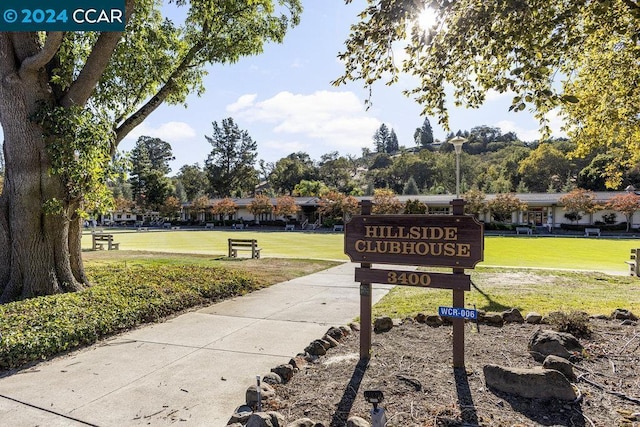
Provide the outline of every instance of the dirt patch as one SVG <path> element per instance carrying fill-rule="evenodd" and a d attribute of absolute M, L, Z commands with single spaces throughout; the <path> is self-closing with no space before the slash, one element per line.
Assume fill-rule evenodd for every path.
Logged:
<path fill-rule="evenodd" d="M 374 334 L 371 360 L 367 366 L 359 362 L 359 335 L 352 334 L 315 363 L 311 364 L 295 375 L 289 383 L 277 386 L 277 398 L 267 405 L 284 415 L 288 422 L 305 417 L 328 426 L 344 426 L 348 416 L 356 415 L 368 419 L 371 405 L 364 401 L 363 392 L 370 389 L 383 390 L 388 426 L 640 426 L 640 328 L 634 325 L 621 326 L 619 321 L 591 320 L 593 335 L 588 339 L 579 339 L 585 349 L 583 359 L 575 362 L 574 369 L 578 379 L 574 384 L 580 397 L 574 402 L 550 401 L 518 398 L 487 389 L 484 381 L 483 366 L 493 364 L 514 367 L 530 367 L 539 366 L 528 353 L 527 346 L 530 336 L 539 326 L 510 324 L 502 327 L 480 326 L 479 331 L 472 331 L 472 325 L 466 325 L 466 369 L 452 369 L 452 326 L 435 328 L 412 322 L 406 322 L 386 333 Z"/>

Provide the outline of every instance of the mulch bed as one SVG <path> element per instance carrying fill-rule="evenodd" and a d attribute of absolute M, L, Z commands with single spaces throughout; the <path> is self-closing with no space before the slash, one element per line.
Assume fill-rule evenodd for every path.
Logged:
<path fill-rule="evenodd" d="M 348 417 L 356 415 L 368 420 L 371 407 L 362 397 L 365 390 L 378 389 L 383 391 L 388 426 L 603 426 L 640 426 L 640 331 L 637 325 L 621 325 L 620 321 L 592 319 L 590 323 L 593 332 L 590 338 L 579 339 L 585 349 L 582 359 L 573 363 L 578 380 L 574 384 L 580 397 L 574 402 L 552 401 L 521 398 L 486 389 L 482 368 L 489 363 L 512 367 L 530 367 L 539 366 L 528 353 L 527 345 L 530 337 L 539 325 L 509 324 L 499 327 L 481 325 L 477 332 L 474 325 L 466 324 L 466 343 L 465 368 L 454 370 L 452 366 L 452 326 L 432 327 L 407 320 L 387 333 L 373 334 L 372 358 L 367 366 L 359 362 L 359 334 L 353 333 L 315 362 L 306 366 L 286 384 L 276 386 L 277 397 L 269 402 L 266 409 L 278 411 L 290 422 L 305 417 L 328 426 L 345 426 Z"/>

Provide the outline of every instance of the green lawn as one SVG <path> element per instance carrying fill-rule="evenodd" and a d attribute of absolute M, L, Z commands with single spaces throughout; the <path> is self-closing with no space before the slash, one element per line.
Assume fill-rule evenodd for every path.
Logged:
<path fill-rule="evenodd" d="M 120 242 L 120 248 L 124 250 L 203 254 L 223 256 L 227 255 L 227 238 L 246 238 L 257 239 L 261 248 L 263 257 L 349 260 L 343 252 L 344 238 L 342 233 L 282 232 L 237 231 L 152 231 L 144 232 L 109 230 L 115 234 L 115 241 Z M 620 239 L 565 237 L 507 237 L 487 236 L 485 240 L 484 262 L 479 266 L 521 267 L 581 270 L 591 270 L 615 273 L 623 273 L 628 270 L 624 261 L 629 259 L 630 248 L 640 247 L 640 239 Z M 83 247 L 88 250 L 91 246 L 91 237 L 87 233 L 83 239 Z"/>

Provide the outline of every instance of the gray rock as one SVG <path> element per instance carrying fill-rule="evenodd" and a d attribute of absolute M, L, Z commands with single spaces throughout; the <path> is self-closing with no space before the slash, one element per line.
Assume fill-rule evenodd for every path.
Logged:
<path fill-rule="evenodd" d="M 337 341 L 341 341 L 343 338 L 345 334 L 343 333 L 342 329 L 335 327 L 330 327 L 325 334 Z"/>
<path fill-rule="evenodd" d="M 339 344 L 337 340 L 326 334 L 325 334 L 322 339 L 330 344 L 330 348 L 334 348 L 338 346 Z"/>
<path fill-rule="evenodd" d="M 305 348 L 305 352 L 313 356 L 321 356 L 326 354 L 326 349 L 324 345 L 319 341 L 321 340 L 316 340 L 311 343 Z"/>
<path fill-rule="evenodd" d="M 271 369 L 271 373 L 272 372 L 278 375 L 279 375 L 282 380 L 283 383 L 288 383 L 286 382 L 290 381 L 294 374 L 294 367 L 290 364 L 281 364 Z"/>
<path fill-rule="evenodd" d="M 489 312 L 479 317 L 479 322 L 494 326 L 501 326 L 504 324 L 504 320 L 501 313 Z"/>
<path fill-rule="evenodd" d="M 352 322 L 351 324 L 350 322 L 348 326 L 351 328 L 352 331 L 359 332 L 360 330 L 360 324 L 355 322 Z"/>
<path fill-rule="evenodd" d="M 348 418 L 347 423 L 347 427 L 370 427 L 370 423 L 362 418 L 357 416 L 353 416 Z"/>
<path fill-rule="evenodd" d="M 293 369 L 301 370 L 307 363 L 306 359 L 302 356 L 298 355 L 289 360 L 289 364 L 293 366 L 295 368 Z"/>
<path fill-rule="evenodd" d="M 258 398 L 257 385 L 253 385 L 248 387 L 246 391 L 246 404 L 253 407 L 258 402 Z M 268 384 L 262 383 L 260 387 L 261 400 L 266 400 L 275 397 L 275 391 L 273 387 Z"/>
<path fill-rule="evenodd" d="M 633 320 L 629 319 L 625 319 L 619 324 L 622 326 L 636 326 L 637 324 L 637 322 Z"/>
<path fill-rule="evenodd" d="M 342 332 L 344 337 L 346 337 L 351 334 L 352 331 L 351 328 L 344 326 L 340 326 L 339 328 Z"/>
<path fill-rule="evenodd" d="M 542 320 L 543 316 L 538 313 L 534 312 L 531 312 L 526 315 L 525 319 L 524 319 L 526 323 L 531 324 L 540 324 Z"/>
<path fill-rule="evenodd" d="M 528 346 L 529 351 L 535 360 L 542 363 L 546 357 L 550 355 L 554 355 L 569 360 L 581 354 L 583 347 L 573 335 L 566 333 L 549 330 L 538 329 L 531 337 Z"/>
<path fill-rule="evenodd" d="M 638 317 L 628 310 L 624 309 L 617 309 L 612 313 L 611 317 L 612 319 L 625 320 L 630 320 L 637 321 Z"/>
<path fill-rule="evenodd" d="M 271 372 L 263 376 L 262 381 L 265 383 L 270 384 L 268 385 L 282 384 L 283 381 L 281 377 L 277 374 L 273 372 Z"/>
<path fill-rule="evenodd" d="M 249 418 L 247 422 L 246 427 L 284 427 L 285 419 L 282 415 L 277 412 L 273 412 L 256 412 Z"/>
<path fill-rule="evenodd" d="M 569 401 L 575 400 L 577 396 L 575 391 L 568 379 L 558 371 L 537 367 L 528 369 L 524 368 L 517 368 L 503 367 L 495 365 L 486 365 L 483 370 L 487 387 L 507 393 L 516 395 L 521 397 L 544 400 L 555 399 Z"/>
<path fill-rule="evenodd" d="M 414 318 L 415 321 L 419 323 L 425 323 L 427 316 L 426 314 L 422 313 L 418 313 Z"/>
<path fill-rule="evenodd" d="M 287 427 L 314 427 L 315 423 L 311 419 L 307 418 L 302 418 L 297 420 L 296 420 L 291 423 L 288 424 Z"/>
<path fill-rule="evenodd" d="M 234 413 L 229 420 L 227 425 L 242 424 L 246 423 L 253 412 L 252 408 L 246 405 L 242 405 L 236 409 Z"/>
<path fill-rule="evenodd" d="M 516 308 L 512 308 L 503 312 L 502 313 L 502 317 L 505 323 L 524 323 L 524 319 L 520 311 Z"/>
<path fill-rule="evenodd" d="M 552 369 L 561 372 L 568 380 L 572 381 L 576 379 L 572 364 L 568 360 L 554 355 L 550 355 L 545 358 L 543 364 L 543 368 L 548 369 Z"/>
<path fill-rule="evenodd" d="M 444 324 L 443 320 L 440 316 L 436 315 L 428 315 L 425 320 L 425 324 L 432 327 L 439 327 L 443 325 Z"/>
<path fill-rule="evenodd" d="M 374 322 L 374 332 L 379 333 L 387 332 L 391 330 L 393 327 L 393 320 L 389 317 L 383 317 L 379 318 L 376 318 Z"/>

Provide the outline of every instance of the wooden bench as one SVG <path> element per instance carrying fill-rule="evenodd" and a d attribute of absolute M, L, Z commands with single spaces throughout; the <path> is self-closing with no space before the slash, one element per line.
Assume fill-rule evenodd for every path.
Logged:
<path fill-rule="evenodd" d="M 260 253 L 261 249 L 257 245 L 257 239 L 234 239 L 228 238 L 228 256 L 231 258 L 237 258 L 238 251 L 251 251 L 251 258 L 260 259 Z"/>
<path fill-rule="evenodd" d="M 137 232 L 144 231 L 148 231 L 148 227 L 140 226 L 139 227 L 138 226 L 136 230 Z"/>
<path fill-rule="evenodd" d="M 215 224 L 213 223 L 206 223 L 205 228 L 206 229 L 214 229 Z"/>
<path fill-rule="evenodd" d="M 286 224 L 285 227 L 285 231 L 294 231 L 295 229 L 295 224 Z"/>
<path fill-rule="evenodd" d="M 638 264 L 638 259 L 637 257 L 640 253 L 640 249 L 634 248 L 633 247 L 630 251 L 630 261 L 625 261 L 625 262 L 629 267 L 629 275 L 631 276 L 640 277 L 640 264 Z"/>
<path fill-rule="evenodd" d="M 336 232 L 342 232 L 344 229 L 344 225 L 334 225 L 333 227 L 333 231 Z"/>
<path fill-rule="evenodd" d="M 518 235 L 522 233 L 529 235 L 532 235 L 532 229 L 528 227 L 516 227 L 516 234 Z"/>
<path fill-rule="evenodd" d="M 104 245 L 107 245 L 108 250 L 119 250 L 119 243 L 113 242 L 113 234 L 106 234 L 94 233 L 92 236 L 92 246 L 93 250 L 104 250 Z"/>
<path fill-rule="evenodd" d="M 599 228 L 585 228 L 585 237 L 588 237 L 593 234 L 593 235 L 597 235 L 599 238 L 601 234 L 601 232 Z"/>

